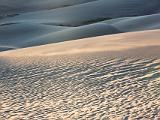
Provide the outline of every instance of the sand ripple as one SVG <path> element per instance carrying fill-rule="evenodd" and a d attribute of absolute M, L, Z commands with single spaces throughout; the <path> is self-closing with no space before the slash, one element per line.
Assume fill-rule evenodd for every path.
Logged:
<path fill-rule="evenodd" d="M 109 58 L 102 56 L 96 56 L 61 57 L 31 58 L 12 58 L 12 60 L 8 58 L 1 58 L 0 61 L 0 120 L 110 120 L 114 119 L 121 120 L 126 120 L 130 119 L 137 120 L 143 119 L 148 120 L 157 120 L 160 115 L 160 59 L 156 58 L 117 58 Z"/>

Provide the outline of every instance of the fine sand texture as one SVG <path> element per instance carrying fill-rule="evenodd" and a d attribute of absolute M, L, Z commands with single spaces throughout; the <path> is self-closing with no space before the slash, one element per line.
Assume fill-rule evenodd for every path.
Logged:
<path fill-rule="evenodd" d="M 0 120 L 159 120 L 160 118 L 160 57 L 159 53 L 160 49 L 160 30 L 152 30 L 148 31 L 125 33 L 115 35 L 96 37 L 64 42 L 62 43 L 51 44 L 35 47 L 13 50 L 0 53 Z"/>
<path fill-rule="evenodd" d="M 0 57 L 0 63 L 0 120 L 159 120 L 160 116 L 160 59 L 155 57 L 140 58 L 132 57 L 109 57 L 104 53 L 90 53 L 86 54 L 65 56 L 63 55 L 55 57 L 56 56 L 40 57 L 18 57 L 16 58 Z"/>

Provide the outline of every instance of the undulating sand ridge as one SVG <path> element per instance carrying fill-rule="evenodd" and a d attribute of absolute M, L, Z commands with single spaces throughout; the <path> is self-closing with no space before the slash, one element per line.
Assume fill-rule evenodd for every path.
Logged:
<path fill-rule="evenodd" d="M 159 56 L 160 42 L 160 38 L 159 33 L 160 35 L 160 30 L 149 30 L 151 31 L 147 31 L 135 32 L 125 33 L 114 35 L 104 36 L 89 38 L 82 39 L 70 41 L 59 43 L 44 45 L 36 47 L 32 47 L 28 48 L 14 50 L 2 52 L 1 51 L 0 56 L 47 56 L 58 55 L 75 54 L 79 53 L 81 54 L 85 53 L 104 52 L 111 52 L 118 53 L 121 51 L 123 52 L 121 53 L 129 52 L 128 54 L 132 53 L 131 54 L 133 55 L 137 53 L 136 52 L 140 53 L 140 55 L 146 55 L 150 53 L 151 54 Z M 128 51 L 132 50 L 135 52 L 130 52 Z M 148 51 L 148 52 L 145 51 L 148 49 Z M 152 48 L 153 49 L 150 49 L 148 48 Z"/>
<path fill-rule="evenodd" d="M 14 17 L 7 18 L 1 21 L 0 22 L 4 23 L 13 22 L 28 22 L 26 21 L 34 22 L 38 22 L 42 23 L 42 21 L 46 21 L 46 22 L 50 20 L 50 21 L 55 22 L 61 24 L 71 24 L 77 25 L 87 21 L 100 19 L 100 20 L 105 18 L 106 19 L 110 19 L 122 17 L 135 16 L 140 16 L 145 15 L 158 13 L 160 4 L 159 0 L 152 0 L 152 3 L 149 2 L 151 1 L 149 0 L 143 0 L 139 1 L 135 0 L 114 0 L 110 1 L 106 0 L 97 0 L 97 1 L 86 3 L 88 4 L 83 4 L 75 6 L 66 7 L 61 9 L 57 9 L 41 11 L 26 13 L 18 15 Z M 151 4 L 143 4 L 146 2 L 148 2 Z M 75 0 L 73 1 L 77 2 Z"/>
<path fill-rule="evenodd" d="M 114 0 L 110 1 L 106 0 L 48 0 L 41 0 L 38 2 L 35 0 L 1 0 L 0 7 L 0 51 L 10 50 L 16 48 L 23 48 L 42 45 L 47 44 L 54 43 L 85 38 L 98 36 L 105 35 L 121 33 L 135 31 L 149 30 L 160 29 L 160 21 L 159 23 L 160 16 L 159 12 L 160 0 L 152 0 L 152 2 L 149 0 L 140 0 L 142 1 L 134 0 Z M 13 47 L 7 48 L 4 46 L 15 46 Z M 147 2 L 151 4 L 143 4 Z"/>
<path fill-rule="evenodd" d="M 74 5 L 86 3 L 96 1 L 94 0 L 57 0 L 59 1 L 55 0 L 39 0 L 37 3 L 37 0 L 13 0 L 15 1 L 11 0 L 1 0 L 0 7 L 0 18 L 3 19 L 9 17 L 16 16 L 23 13 L 31 12 L 36 11 L 40 11 L 52 9 L 62 8 L 70 6 L 74 6 Z"/>
<path fill-rule="evenodd" d="M 75 27 L 61 24 L 57 24 L 52 21 L 49 22 L 47 17 L 47 22 L 46 20 L 41 23 L 27 21 L 1 24 L 0 27 L 0 43 L 2 47 L 0 49 L 2 49 L 1 51 L 5 50 L 9 50 L 6 48 L 2 46 L 13 46 L 17 48 L 23 48 L 42 45 L 52 43 L 56 43 L 66 41 L 79 39 L 104 35 L 114 34 L 128 32 L 135 31 L 150 30 L 159 29 L 160 27 L 159 18 L 160 20 L 160 14 L 151 14 L 153 15 L 149 15 L 134 17 L 127 17 L 108 20 L 103 21 L 96 21 L 93 23 L 88 23 L 87 25 L 83 25 Z"/>

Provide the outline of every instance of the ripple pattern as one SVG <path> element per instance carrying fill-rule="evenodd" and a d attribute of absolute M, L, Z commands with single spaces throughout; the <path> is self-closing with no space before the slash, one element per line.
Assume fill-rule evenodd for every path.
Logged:
<path fill-rule="evenodd" d="M 89 56 L 72 56 L 36 58 L 32 57 L 28 58 L 0 58 L 0 120 L 114 120 L 112 119 L 121 120 L 159 120 L 160 118 L 160 59 L 156 58 L 110 58 L 99 55 L 93 55 Z"/>

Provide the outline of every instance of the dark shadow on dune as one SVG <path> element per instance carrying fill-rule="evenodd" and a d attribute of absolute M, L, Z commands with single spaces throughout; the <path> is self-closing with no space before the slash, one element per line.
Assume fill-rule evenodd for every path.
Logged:
<path fill-rule="evenodd" d="M 31 12 L 47 10 L 50 10 L 62 8 L 69 7 L 71 6 L 84 4 L 96 1 L 98 0 L 78 0 L 80 1 L 74 0 L 68 0 L 68 2 L 64 0 L 55 1 L 53 0 L 46 0 L 46 2 L 42 1 L 38 1 L 40 2 L 35 4 L 35 2 L 36 0 L 31 1 L 25 0 L 14 0 L 16 1 L 9 0 L 5 1 L 7 0 L 2 0 L 0 6 L 0 19 L 8 18 L 9 17 L 13 17 L 20 14 Z"/>
<path fill-rule="evenodd" d="M 45 9 L 48 10 L 56 9 L 63 8 L 72 6 L 84 4 L 96 1 L 99 1 L 97 0 L 88 0 L 83 2 L 82 2 L 78 4 L 70 4 L 66 5 L 68 4 L 64 5 L 63 5 L 56 7 Z"/>
<path fill-rule="evenodd" d="M 14 17 L 19 15 L 21 14 L 9 14 L 5 15 L 0 15 L 0 20 L 5 18 L 9 18 Z"/>
<path fill-rule="evenodd" d="M 17 23 L 6 23 L 4 24 L 0 24 L 0 26 L 6 26 L 15 24 L 19 24 Z"/>
<path fill-rule="evenodd" d="M 18 49 L 14 47 L 4 47 L 6 46 L 2 47 L 4 46 L 0 46 L 0 51 L 5 51 L 9 50 Z"/>
<path fill-rule="evenodd" d="M 101 24 L 101 23 L 99 24 L 93 24 L 77 27 L 70 28 L 66 29 L 60 31 L 47 34 L 43 36 L 38 37 L 35 39 L 33 39 L 29 40 L 24 42 L 26 43 L 19 44 L 19 46 L 24 47 L 35 46 L 47 44 L 52 43 L 62 42 L 71 40 L 75 40 L 85 38 L 98 36 L 103 35 L 107 35 L 111 34 L 122 33 L 122 32 L 110 25 Z"/>
<path fill-rule="evenodd" d="M 159 0 L 153 0 L 151 4 L 144 4 L 144 0 L 140 1 L 126 0 L 118 0 L 120 1 L 114 0 L 110 1 L 102 0 L 79 0 L 81 1 L 73 0 L 64 0 L 54 1 L 50 0 L 37 2 L 33 0 L 31 1 L 24 0 L 24 3 L 28 3 L 23 7 L 23 0 L 19 0 L 15 1 L 8 0 L 8 2 L 2 0 L 1 5 L 0 6 L 4 6 L 0 10 L 0 14 L 1 15 L 7 18 L 0 21 L 0 44 L 21 47 L 28 47 L 41 45 L 51 43 L 61 42 L 78 39 L 98 36 L 105 35 L 121 33 L 134 31 L 160 29 L 159 20 L 160 16 L 158 13 L 156 16 L 157 11 L 159 11 L 159 7 L 160 3 Z M 149 16 L 144 16 L 147 14 L 153 14 Z M 141 15 L 138 17 L 133 17 L 133 16 Z M 2 3 L 7 3 L 3 5 Z M 19 13 L 15 13 L 18 11 Z M 18 24 L 17 26 L 14 24 Z M 60 27 L 62 28 L 55 28 Z M 55 9 L 60 8 L 61 9 Z"/>
<path fill-rule="evenodd" d="M 63 23 L 65 24 L 61 23 L 42 23 L 44 24 L 49 25 L 53 25 L 56 26 L 54 25 L 59 26 L 72 27 L 77 27 L 86 25 L 98 23 L 104 21 L 113 19 L 111 18 L 107 17 L 109 18 L 101 17 L 99 18 L 97 18 L 83 21 L 80 22 L 75 24 L 67 24 Z"/>

